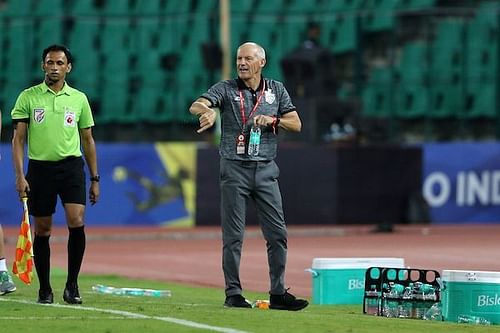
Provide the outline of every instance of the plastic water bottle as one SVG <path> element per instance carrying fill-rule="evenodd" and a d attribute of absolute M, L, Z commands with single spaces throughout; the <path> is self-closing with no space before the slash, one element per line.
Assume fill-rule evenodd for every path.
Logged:
<path fill-rule="evenodd" d="M 410 286 L 406 287 L 405 287 L 401 297 L 402 300 L 400 301 L 399 308 L 399 318 L 412 318 L 412 313 L 413 307 L 412 300 L 413 298 L 412 287 Z"/>
<path fill-rule="evenodd" d="M 270 302 L 267 300 L 257 300 L 252 304 L 253 306 L 251 307 L 255 308 L 267 310 L 269 309 Z"/>
<path fill-rule="evenodd" d="M 92 286 L 92 290 L 98 293 L 105 294 L 117 295 L 122 296 L 141 296 L 162 297 L 171 297 L 171 291 L 169 290 L 144 289 L 140 288 L 120 288 L 102 285 L 99 284 Z"/>
<path fill-rule="evenodd" d="M 442 313 L 441 304 L 440 302 L 436 302 L 428 309 L 423 318 L 425 320 L 431 320 L 442 321 L 443 319 Z"/>
<path fill-rule="evenodd" d="M 459 315 L 458 318 L 458 323 L 462 323 L 478 325 L 491 325 L 491 322 L 488 320 L 482 317 L 469 315 Z"/>
<path fill-rule="evenodd" d="M 256 126 L 253 126 L 250 132 L 250 135 L 248 149 L 248 155 L 253 156 L 258 156 L 259 152 L 261 135 L 261 131 L 260 127 Z"/>
<path fill-rule="evenodd" d="M 403 285 L 391 283 L 388 287 L 388 291 L 384 293 L 384 305 L 382 311 L 384 316 L 392 318 L 398 318 L 399 316 L 400 306 L 399 308 L 401 298 L 404 291 L 404 287 Z"/>
<path fill-rule="evenodd" d="M 378 315 L 379 313 L 379 304 L 380 298 L 379 293 L 374 286 L 372 289 L 368 291 L 365 292 L 365 296 L 364 300 L 365 304 L 365 313 L 369 315 Z"/>

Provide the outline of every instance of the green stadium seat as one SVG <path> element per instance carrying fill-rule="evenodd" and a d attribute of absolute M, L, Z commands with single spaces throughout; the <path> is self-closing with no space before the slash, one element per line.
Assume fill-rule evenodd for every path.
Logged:
<path fill-rule="evenodd" d="M 98 122 L 105 124 L 105 123 L 124 124 L 136 121 L 138 117 L 129 103 L 128 88 L 127 82 L 117 83 L 113 82 L 103 81 L 101 89 L 100 108 L 98 116 L 96 116 Z"/>
<path fill-rule="evenodd" d="M 41 50 L 53 44 L 63 44 L 62 24 L 60 19 L 56 17 L 54 18 L 48 18 L 39 19 L 34 31 L 36 35 L 36 49 Z"/>
<path fill-rule="evenodd" d="M 428 52 L 426 44 L 423 42 L 418 41 L 416 42 L 411 42 L 404 45 L 401 50 L 401 54 L 399 62 L 397 66 L 399 72 L 400 78 L 402 82 L 409 82 L 415 84 L 421 84 L 425 79 L 428 72 Z"/>
<path fill-rule="evenodd" d="M 281 45 L 286 45 L 289 50 L 299 46 L 306 38 L 307 28 L 307 23 L 304 17 L 299 19 L 289 19 L 281 23 L 279 27 L 280 41 Z"/>
<path fill-rule="evenodd" d="M 25 16 L 31 14 L 32 14 L 33 9 L 31 5 L 31 2 L 27 1 L 17 0 L 4 0 L 0 12 L 0 17 L 4 16 L 7 17 Z"/>
<path fill-rule="evenodd" d="M 315 12 L 317 8 L 316 7 L 315 3 L 312 1 L 294 0 L 290 0 L 292 1 L 288 1 L 284 9 L 285 9 L 288 14 L 305 14 Z"/>
<path fill-rule="evenodd" d="M 328 33 L 328 42 L 324 45 L 329 45 L 333 53 L 337 54 L 349 52 L 353 51 L 356 47 L 358 43 L 358 18 L 352 13 L 345 14 L 339 14 L 336 16 L 334 25 L 329 31 L 325 32 Z"/>
<path fill-rule="evenodd" d="M 136 15 L 157 15 L 163 11 L 162 0 L 136 0 L 135 2 L 135 6 L 132 10 L 132 12 Z"/>
<path fill-rule="evenodd" d="M 31 70 L 32 60 L 31 56 L 36 57 L 37 61 L 37 73 L 41 73 L 39 68 L 41 50 L 37 50 L 36 54 L 33 53 L 32 46 L 28 41 L 34 28 L 32 22 L 28 23 L 15 20 L 1 28 L 6 30 L 5 38 L 6 46 L 2 50 L 4 57 L 3 71 L 6 77 L 10 79 L 7 81 L 17 87 L 24 87 L 29 86 L 31 79 Z"/>
<path fill-rule="evenodd" d="M 465 118 L 482 118 L 497 119 L 500 115 L 500 110 L 496 109 L 497 98 L 496 94 L 498 94 L 499 88 L 497 84 L 494 80 L 485 80 L 479 83 L 470 85 L 467 88 L 466 97 Z"/>
<path fill-rule="evenodd" d="M 283 13 L 285 6 L 286 0 L 258 0 L 258 2 L 256 6 L 256 13 L 270 15 L 280 14 Z"/>
<path fill-rule="evenodd" d="M 183 31 L 186 31 L 187 23 L 182 20 L 170 20 L 168 21 L 162 22 L 159 28 L 159 34 L 158 39 L 159 41 L 158 48 L 161 52 L 166 53 L 180 53 L 183 47 Z"/>
<path fill-rule="evenodd" d="M 362 112 L 363 116 L 377 118 L 387 118 L 393 114 L 393 103 L 394 97 L 392 94 L 393 90 L 394 80 L 391 68 L 377 68 L 371 71 L 370 76 L 365 87 L 362 92 Z"/>
<path fill-rule="evenodd" d="M 421 84 L 417 84 L 409 82 L 400 82 L 399 86 L 396 90 L 396 110 L 395 114 L 400 118 L 405 119 L 409 119 L 426 117 L 429 112 L 429 92 L 427 87 Z"/>
<path fill-rule="evenodd" d="M 191 12 L 190 7 L 190 1 L 180 0 L 170 0 L 166 2 L 166 5 L 163 13 L 171 15 L 187 14 Z"/>
<path fill-rule="evenodd" d="M 395 9 L 398 7 L 400 0 L 368 0 L 365 4 L 363 9 L 367 14 L 363 17 L 362 22 L 363 30 L 371 32 L 375 32 L 389 30 L 394 28 L 396 20 L 395 13 Z"/>
<path fill-rule="evenodd" d="M 400 9 L 405 10 L 418 10 L 431 8 L 435 6 L 436 6 L 436 4 L 437 0 L 401 0 L 400 5 Z"/>
<path fill-rule="evenodd" d="M 129 6 L 129 1 L 125 0 L 113 0 L 109 1 L 109 0 L 104 2 L 104 5 L 102 9 L 102 13 L 106 15 L 114 16 L 115 15 L 122 16 L 129 15 L 131 9 Z"/>
<path fill-rule="evenodd" d="M 47 16 L 53 16 L 63 14 L 64 10 L 63 5 L 63 0 L 38 0 L 33 2 L 33 14 L 36 16 L 43 16 L 44 18 Z M 24 1 L 17 0 L 17 1 L 22 2 Z"/>
<path fill-rule="evenodd" d="M 100 35 L 100 51 L 106 54 L 115 54 L 118 49 L 121 52 L 129 49 L 132 43 L 132 36 L 128 19 L 112 19 L 106 21 L 101 30 Z"/>
<path fill-rule="evenodd" d="M 70 8 L 70 13 L 75 16 L 95 16 L 99 15 L 100 11 L 96 6 L 95 8 L 95 3 L 94 1 L 84 0 L 74 0 L 70 3 L 72 3 L 71 10 Z"/>
<path fill-rule="evenodd" d="M 430 69 L 433 78 L 445 77 L 447 79 L 451 76 L 461 74 L 463 66 L 463 54 L 464 49 L 463 45 L 464 40 L 463 36 L 464 32 L 464 26 L 463 21 L 452 19 L 450 20 L 443 20 L 437 25 L 436 30 L 435 37 L 430 46 L 431 65 Z"/>
<path fill-rule="evenodd" d="M 464 103 L 462 82 L 435 82 L 431 80 L 430 93 L 430 104 L 428 110 L 428 114 L 430 118 L 438 119 L 443 118 L 460 118 L 463 113 Z"/>
<path fill-rule="evenodd" d="M 363 8 L 365 0 L 337 0 L 333 1 L 324 1 L 319 7 L 322 13 L 335 12 L 335 13 L 342 12 L 353 12 Z"/>

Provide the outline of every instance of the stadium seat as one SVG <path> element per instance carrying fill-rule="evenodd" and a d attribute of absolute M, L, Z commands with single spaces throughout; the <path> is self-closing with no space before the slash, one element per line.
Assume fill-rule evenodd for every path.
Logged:
<path fill-rule="evenodd" d="M 101 123 L 107 123 L 124 124 L 136 121 L 138 117 L 129 103 L 128 88 L 128 82 L 117 83 L 105 81 L 103 81 L 101 87 L 100 110 L 97 120 Z"/>
<path fill-rule="evenodd" d="M 368 0 L 365 4 L 363 9 L 367 14 L 363 16 L 362 23 L 363 30 L 371 32 L 375 32 L 393 29 L 395 25 L 396 20 L 395 15 L 395 9 L 398 7 L 400 0 Z"/>
<path fill-rule="evenodd" d="M 453 82 L 434 81 L 430 80 L 430 104 L 428 110 L 428 116 L 435 119 L 446 118 L 461 118 L 463 113 L 464 103 L 463 85 L 461 81 Z"/>
<path fill-rule="evenodd" d="M 426 117 L 429 112 L 429 92 L 428 87 L 424 86 L 425 85 L 409 82 L 400 82 L 399 86 L 396 90 L 396 95 L 395 99 L 396 103 L 396 110 L 395 114 L 400 118 L 405 119 L 409 119 Z"/>
<path fill-rule="evenodd" d="M 436 4 L 437 0 L 400 0 L 400 6 L 399 4 L 400 9 L 405 10 L 415 10 L 426 9 L 434 7 Z"/>
<path fill-rule="evenodd" d="M 104 1 L 104 5 L 102 9 L 102 13 L 106 15 L 115 16 L 124 16 L 129 15 L 130 11 L 131 13 L 131 9 L 129 6 L 129 1 L 111 0 L 106 0 L 108 1 Z"/>
<path fill-rule="evenodd" d="M 371 71 L 367 84 L 363 90 L 362 95 L 362 114 L 367 117 L 380 118 L 387 118 L 393 114 L 393 104 L 394 98 L 393 94 L 394 80 L 391 68 L 376 68 Z"/>
<path fill-rule="evenodd" d="M 94 1 L 82 0 L 73 0 L 72 3 L 71 1 L 72 5 L 70 8 L 70 13 L 75 16 L 95 16 L 99 15 L 99 9 L 95 6 L 95 2 Z"/>
<path fill-rule="evenodd" d="M 36 35 L 36 49 L 39 50 L 43 49 L 53 44 L 63 44 L 62 24 L 60 18 L 56 17 L 52 18 L 47 17 L 42 19 L 37 20 L 34 31 Z"/>
<path fill-rule="evenodd" d="M 401 50 L 401 54 L 398 67 L 400 77 L 402 82 L 409 82 L 415 84 L 422 84 L 428 72 L 428 52 L 426 44 L 423 42 L 417 41 L 415 42 L 411 42 L 404 45 Z"/>
<path fill-rule="evenodd" d="M 4 0 L 0 12 L 0 17 L 5 16 L 5 17 L 22 16 L 28 15 L 32 13 L 33 9 L 31 5 L 31 3 L 27 3 L 23 1 L 17 0 Z"/>
<path fill-rule="evenodd" d="M 333 53 L 338 54 L 349 52 L 353 51 L 356 47 L 358 42 L 358 17 L 352 13 L 343 13 L 341 14 L 337 14 L 334 23 L 334 27 L 330 26 L 330 30 L 324 33 L 329 33 L 329 40 L 327 45 L 329 45 Z"/>
<path fill-rule="evenodd" d="M 464 117 L 467 118 L 481 118 L 498 119 L 500 113 L 495 106 L 497 102 L 497 96 L 499 89 L 498 84 L 493 80 L 485 80 L 482 82 L 469 85 L 466 92 L 466 105 Z"/>
<path fill-rule="evenodd" d="M 431 65 L 430 67 L 432 78 L 437 77 L 444 77 L 447 79 L 451 76 L 458 74 L 461 74 L 463 66 L 464 36 L 464 25 L 462 21 L 457 19 L 451 19 L 449 20 L 443 20 L 439 22 L 435 30 L 435 37 L 430 46 L 430 53 Z"/>

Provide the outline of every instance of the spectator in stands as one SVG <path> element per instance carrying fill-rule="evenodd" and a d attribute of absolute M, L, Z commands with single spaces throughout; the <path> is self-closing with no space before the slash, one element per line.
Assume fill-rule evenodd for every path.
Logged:
<path fill-rule="evenodd" d="M 191 105 L 190 112 L 199 117 L 200 127 L 198 134 L 213 126 L 216 118 L 215 108 L 219 108 L 222 121 L 222 132 L 220 147 L 220 164 L 223 252 L 222 256 L 226 298 L 224 306 L 231 307 L 251 308 L 251 304 L 242 296 L 242 287 L 240 281 L 239 270 L 242 246 L 244 235 L 247 200 L 252 199 L 256 203 L 257 213 L 264 237 L 266 239 L 270 280 L 270 308 L 282 310 L 301 310 L 309 304 L 306 300 L 298 299 L 285 289 L 285 271 L 287 252 L 287 234 L 280 190 L 278 184 L 279 169 L 274 160 L 277 150 L 277 128 L 294 132 L 301 131 L 301 121 L 295 107 L 282 83 L 262 76 L 262 70 L 266 63 L 265 50 L 258 44 L 248 41 L 238 48 L 236 61 L 238 78 L 219 82 L 214 85 Z M 257 154 L 250 154 L 249 145 L 251 128 L 259 127 L 262 134 L 252 134 L 259 136 L 260 146 Z"/>
<path fill-rule="evenodd" d="M 8 271 L 5 255 L 5 249 L 4 236 L 2 226 L 0 223 L 0 296 L 9 293 L 16 291 L 16 287 L 12 280 L 12 278 Z M 0 137 L 1 139 L 2 119 L 1 110 L 0 113 Z M 1 161 L 1 154 L 0 159 Z"/>
<path fill-rule="evenodd" d="M 321 29 L 320 25 L 316 22 L 312 21 L 308 23 L 306 34 L 306 38 L 303 42 L 302 44 L 302 48 L 307 49 L 319 48 L 321 47 L 320 43 Z"/>
<path fill-rule="evenodd" d="M 60 45 L 51 45 L 42 52 L 42 68 L 46 75 L 43 82 L 21 92 L 11 113 L 14 125 L 13 146 L 13 157 L 16 179 L 16 189 L 21 197 L 27 195 L 30 214 L 34 216 L 35 226 L 35 235 L 33 245 L 35 265 L 40 285 L 38 303 L 53 303 L 53 294 L 50 282 L 50 249 L 49 242 L 52 226 L 52 216 L 55 210 L 58 195 L 64 206 L 67 225 L 69 230 L 68 247 L 68 274 L 63 296 L 64 301 L 71 304 L 82 304 L 77 282 L 85 250 L 86 239 L 84 229 L 84 215 L 86 200 L 86 186 L 82 148 L 90 175 L 89 201 L 94 205 L 99 199 L 99 177 L 97 169 L 96 149 L 92 133 L 94 122 L 88 100 L 85 94 L 69 86 L 65 81 L 66 75 L 72 70 L 72 55 L 67 47 Z M 25 178 L 23 163 L 26 135 L 28 139 L 28 153 L 29 161 L 27 173 Z"/>

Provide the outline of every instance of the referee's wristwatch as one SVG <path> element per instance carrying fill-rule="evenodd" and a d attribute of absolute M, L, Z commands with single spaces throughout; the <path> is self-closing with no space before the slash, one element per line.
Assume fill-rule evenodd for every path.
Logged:
<path fill-rule="evenodd" d="M 90 181 L 93 182 L 98 182 L 100 181 L 100 177 L 99 175 L 95 175 L 95 176 L 90 177 Z"/>

